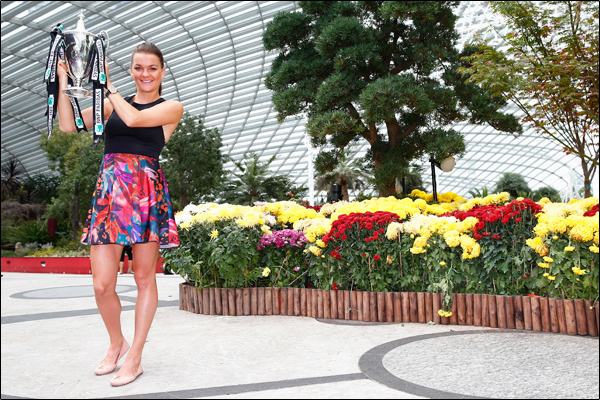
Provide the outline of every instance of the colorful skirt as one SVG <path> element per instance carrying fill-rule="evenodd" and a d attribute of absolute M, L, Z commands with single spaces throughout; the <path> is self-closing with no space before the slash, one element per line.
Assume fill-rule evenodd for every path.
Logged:
<path fill-rule="evenodd" d="M 160 242 L 160 248 L 172 248 L 180 245 L 174 214 L 165 178 L 159 163 L 158 159 L 135 154 L 113 153 L 104 155 L 101 169 L 81 238 L 81 243 L 89 245 L 110 244 L 130 245 L 152 241 Z"/>

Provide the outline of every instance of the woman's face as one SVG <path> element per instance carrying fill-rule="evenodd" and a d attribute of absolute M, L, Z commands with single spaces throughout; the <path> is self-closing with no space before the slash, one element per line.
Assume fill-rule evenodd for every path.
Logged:
<path fill-rule="evenodd" d="M 164 77 L 166 72 L 165 68 L 161 68 L 159 56 L 149 53 L 138 53 L 133 54 L 132 63 L 130 70 L 131 74 L 139 91 L 146 92 L 151 92 L 158 91 L 161 81 Z"/>

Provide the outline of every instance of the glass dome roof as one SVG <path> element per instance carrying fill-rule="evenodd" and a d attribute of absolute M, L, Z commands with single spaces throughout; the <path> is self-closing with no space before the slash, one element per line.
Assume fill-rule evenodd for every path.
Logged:
<path fill-rule="evenodd" d="M 3 1 L 1 8 L 1 121 L 2 163 L 11 157 L 17 158 L 30 175 L 48 172 L 48 161 L 39 145 L 40 131 L 45 129 L 44 113 L 46 98 L 43 76 L 49 44 L 49 31 L 59 22 L 68 30 L 75 26 L 79 12 L 83 10 L 87 30 L 94 33 L 105 30 L 111 35 L 108 54 L 111 70 L 111 80 L 121 93 L 133 94 L 135 87 L 127 71 L 132 49 L 141 42 L 150 41 L 158 45 L 165 56 L 167 72 L 163 84 L 163 97 L 180 101 L 188 113 L 205 115 L 205 126 L 218 128 L 222 135 L 223 153 L 240 160 L 247 152 L 255 152 L 265 160 L 274 155 L 279 155 L 271 166 L 275 172 L 290 174 L 299 185 L 308 183 L 309 158 L 315 153 L 306 147 L 304 118 L 291 118 L 278 125 L 271 101 L 271 93 L 264 85 L 264 77 L 277 54 L 263 50 L 262 36 L 267 24 L 277 12 L 299 10 L 297 3 L 292 1 L 164 1 L 144 2 L 122 1 L 60 2 L 46 1 Z M 578 159 L 564 154 L 558 145 L 529 131 L 517 138 L 498 132 L 486 125 L 478 126 L 460 124 L 454 127 L 466 134 L 467 153 L 450 173 L 437 172 L 438 192 L 452 191 L 465 196 L 470 189 L 486 186 L 491 189 L 504 171 L 522 173 L 532 189 L 548 185 L 560 190 L 581 185 Z M 478 30 L 488 25 L 488 21 L 502 27 L 489 13 L 485 2 L 462 2 L 455 10 L 460 17 L 456 26 L 461 35 L 460 46 Z M 82 108 L 91 106 L 91 99 L 81 102 Z M 519 114 L 516 106 L 509 106 L 507 111 Z"/>

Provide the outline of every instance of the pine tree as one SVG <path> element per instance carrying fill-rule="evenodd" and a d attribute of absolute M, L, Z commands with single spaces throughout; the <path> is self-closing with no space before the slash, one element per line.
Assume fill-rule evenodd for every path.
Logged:
<path fill-rule="evenodd" d="M 456 70 L 462 65 L 460 59 L 476 49 L 467 49 L 461 55 L 455 48 L 457 34 L 454 28 L 456 17 L 450 8 L 458 2 L 384 2 L 300 1 L 301 12 L 280 12 L 267 26 L 263 41 L 266 50 L 274 50 L 279 53 L 265 79 L 265 86 L 274 92 L 272 99 L 280 122 L 288 117 L 307 115 L 307 131 L 314 147 L 321 148 L 316 161 L 321 173 L 332 169 L 341 157 L 342 150 L 352 142 L 367 141 L 370 147 L 363 162 L 374 171 L 374 180 L 382 196 L 394 195 L 396 179 L 408 175 L 410 162 L 426 155 L 440 160 L 452 155 L 460 157 L 465 151 L 464 136 L 448 126 L 464 120 L 474 124 L 487 123 L 499 130 L 514 133 L 522 132 L 515 117 L 497 111 L 507 103 L 502 99 L 493 97 L 464 79 Z"/>

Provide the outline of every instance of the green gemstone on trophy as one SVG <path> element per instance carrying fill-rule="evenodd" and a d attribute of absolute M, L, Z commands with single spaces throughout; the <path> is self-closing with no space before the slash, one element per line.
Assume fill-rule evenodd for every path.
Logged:
<path fill-rule="evenodd" d="M 103 131 L 103 125 L 101 124 L 96 124 L 95 127 L 95 132 L 98 133 L 102 133 Z"/>
<path fill-rule="evenodd" d="M 82 128 L 83 126 L 83 120 L 81 118 L 77 118 L 75 121 L 78 128 Z"/>

